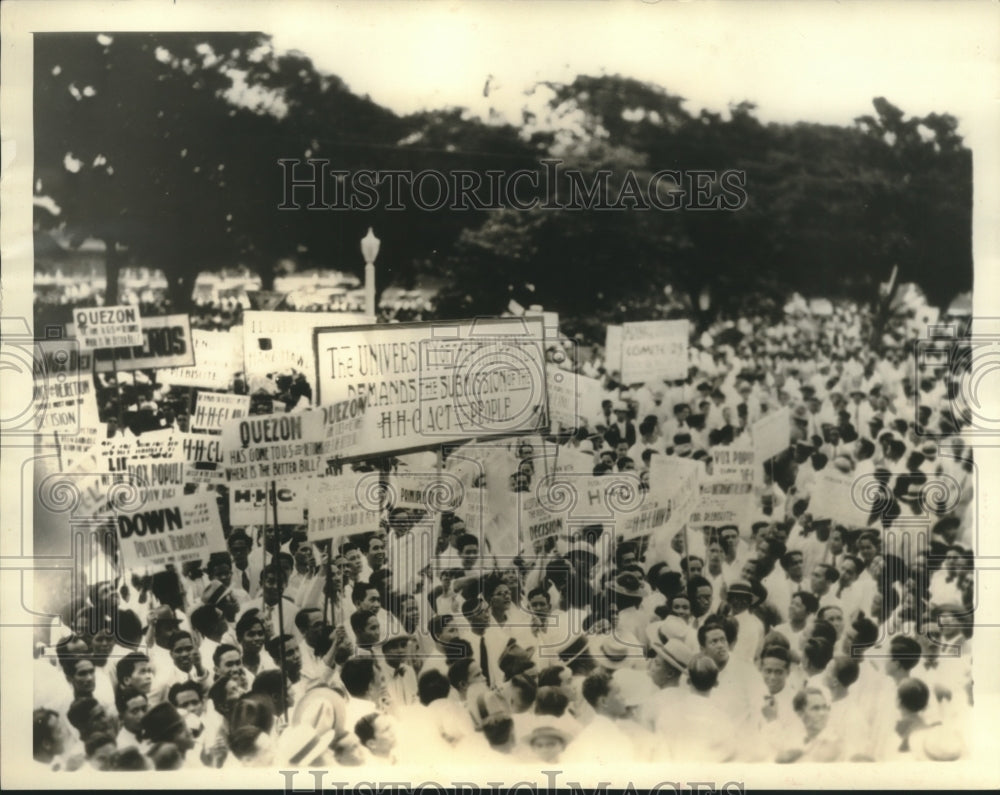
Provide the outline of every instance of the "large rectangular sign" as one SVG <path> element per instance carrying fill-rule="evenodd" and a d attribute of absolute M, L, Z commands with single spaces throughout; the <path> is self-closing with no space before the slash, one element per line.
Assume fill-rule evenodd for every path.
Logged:
<path fill-rule="evenodd" d="M 186 314 L 141 317 L 142 342 L 135 346 L 120 346 L 112 349 L 108 348 L 95 351 L 95 372 L 105 373 L 115 371 L 127 372 L 142 369 L 158 369 L 172 367 L 190 366 L 195 364 L 195 356 L 191 338 L 190 317 Z"/>
<path fill-rule="evenodd" d="M 87 350 L 95 350 L 103 348 L 116 348 L 124 346 L 143 346 L 144 340 L 138 307 L 124 305 L 105 307 L 89 307 L 74 309 L 73 316 L 72 330 L 81 347 Z"/>
<path fill-rule="evenodd" d="M 75 435 L 82 428 L 98 425 L 98 411 L 92 374 L 93 352 L 81 351 L 74 340 L 44 340 L 34 343 L 34 389 L 31 403 L 36 409 L 34 416 L 35 432 L 45 435 L 50 434 Z"/>
<path fill-rule="evenodd" d="M 256 384 L 268 381 L 275 382 L 280 375 L 308 383 L 313 395 L 312 404 L 317 405 L 313 380 L 316 370 L 313 343 L 315 329 L 375 323 L 374 318 L 368 315 L 330 312 L 248 311 L 243 314 L 244 360 L 246 377 L 252 391 Z"/>
<path fill-rule="evenodd" d="M 317 478 L 310 483 L 307 499 L 308 505 L 308 536 L 310 541 L 341 538 L 348 535 L 379 529 L 380 514 L 378 503 L 368 499 L 366 486 L 372 482 L 371 473 L 346 472 L 341 476 Z"/>
<path fill-rule="evenodd" d="M 226 551 L 226 544 L 215 495 L 209 493 L 184 496 L 164 501 L 150 501 L 134 512 L 117 512 L 114 519 L 122 560 L 125 567 L 140 570 L 158 568 L 168 563 L 181 564 L 191 560 L 206 560 L 211 553 Z"/>
<path fill-rule="evenodd" d="M 158 373 L 158 379 L 167 384 L 189 387 L 201 387 L 211 389 L 228 389 L 236 374 L 243 371 L 243 335 L 241 326 L 229 331 L 213 331 L 194 329 L 191 336 L 194 364 L 190 366 L 166 368 Z"/>
<path fill-rule="evenodd" d="M 782 407 L 765 415 L 752 425 L 751 432 L 753 440 L 753 446 L 759 461 L 763 462 L 778 455 L 788 448 L 790 444 L 791 424 L 791 410 L 787 407 Z"/>
<path fill-rule="evenodd" d="M 194 413 L 190 416 L 191 430 L 198 431 L 220 432 L 225 422 L 247 416 L 250 408 L 250 395 L 240 395 L 225 393 L 217 393 L 200 391 L 197 395 Z"/>
<path fill-rule="evenodd" d="M 344 457 L 359 457 L 413 450 L 458 440 L 538 431 L 544 427 L 546 393 L 542 318 L 490 318 L 442 323 L 424 323 L 319 329 L 315 334 L 317 396 L 320 404 L 363 404 L 364 410 L 354 444 L 341 452 Z"/>
<path fill-rule="evenodd" d="M 686 378 L 688 374 L 688 336 L 689 322 L 685 320 L 649 321 L 625 323 L 622 331 L 621 360 L 622 382 L 627 383 L 652 383 L 666 379 L 673 380 Z"/>
<path fill-rule="evenodd" d="M 267 481 L 278 478 L 314 475 L 326 467 L 322 463 L 323 415 L 317 412 L 304 411 L 293 413 L 258 415 L 228 421 L 223 424 L 222 437 L 226 469 L 230 481 Z"/>

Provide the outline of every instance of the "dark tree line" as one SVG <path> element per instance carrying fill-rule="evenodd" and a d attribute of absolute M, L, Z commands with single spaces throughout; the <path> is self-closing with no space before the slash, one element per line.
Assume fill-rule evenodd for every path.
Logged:
<path fill-rule="evenodd" d="M 485 124 L 453 108 L 401 117 L 354 93 L 337 77 L 320 73 L 301 53 L 276 54 L 263 34 L 39 34 L 35 42 L 35 191 L 54 200 L 61 210 L 56 218 L 39 208 L 36 226 L 63 225 L 74 241 L 96 237 L 106 243 L 109 299 L 113 303 L 117 270 L 125 261 L 162 268 L 171 281 L 172 303 L 184 310 L 198 271 L 247 264 L 271 282 L 277 262 L 290 257 L 304 267 L 326 266 L 361 272 L 358 242 L 370 225 L 384 242 L 379 257 L 380 286 L 411 286 L 423 274 L 445 282 L 438 307 L 442 317 L 497 312 L 513 297 L 559 311 L 570 328 L 617 319 L 662 316 L 672 311 L 662 289 L 668 285 L 696 312 L 710 315 L 777 300 L 792 290 L 867 300 L 898 263 L 901 281 L 916 281 L 937 304 L 971 287 L 971 154 L 957 133 L 957 120 L 945 113 L 911 118 L 882 97 L 851 126 L 762 124 L 748 102 L 733 106 L 728 115 L 686 111 L 683 99 L 657 86 L 617 76 L 579 77 L 570 84 L 541 84 L 552 96 L 542 133 L 526 113 L 521 126 Z M 738 211 L 480 210 L 282 210 L 282 158 L 326 158 L 341 170 L 536 171 L 548 157 L 589 176 L 608 169 L 607 194 L 618 197 L 628 179 L 642 185 L 661 170 L 743 172 L 747 202 Z M 726 187 L 709 179 L 705 195 L 718 195 Z"/>

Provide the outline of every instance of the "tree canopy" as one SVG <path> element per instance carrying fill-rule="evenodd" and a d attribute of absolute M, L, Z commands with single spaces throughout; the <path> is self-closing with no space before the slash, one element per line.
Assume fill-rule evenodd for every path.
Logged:
<path fill-rule="evenodd" d="M 526 113 L 518 126 L 474 119 L 458 107 L 400 116 L 353 92 L 338 77 L 320 73 L 305 54 L 275 52 L 267 36 L 253 33 L 49 34 L 35 36 L 35 189 L 61 208 L 56 218 L 39 209 L 37 226 L 62 224 L 73 239 L 98 238 L 107 249 L 109 301 L 113 301 L 117 269 L 126 261 L 162 268 L 171 280 L 173 302 L 183 309 L 198 271 L 240 264 L 251 266 L 268 282 L 278 261 L 291 258 L 302 266 L 360 270 L 359 240 L 370 225 L 384 241 L 379 258 L 380 288 L 395 283 L 408 288 L 424 274 L 447 284 L 438 301 L 442 317 L 498 312 L 520 295 L 560 312 L 571 328 L 615 319 L 665 316 L 671 309 L 663 288 L 681 294 L 694 312 L 708 300 L 708 313 L 735 312 L 742 304 L 785 296 L 791 291 L 866 299 L 897 264 L 901 280 L 917 282 L 940 305 L 971 286 L 971 154 L 957 133 L 957 119 L 943 113 L 911 118 L 882 97 L 850 127 L 809 124 L 763 124 L 750 103 L 734 104 L 727 115 L 686 110 L 686 100 L 659 86 L 620 76 L 579 76 L 569 84 L 539 83 L 551 95 L 544 118 Z M 284 178 L 279 159 L 324 158 L 337 170 L 471 171 L 482 177 L 525 169 L 542 177 L 546 159 L 579 173 L 585 186 L 606 185 L 590 210 L 544 210 L 560 180 L 534 209 L 388 209 L 280 210 Z M 695 193 L 724 203 L 714 210 L 644 208 L 626 199 L 666 170 L 680 178 L 657 183 L 689 201 Z M 735 183 L 742 184 L 744 201 L 725 209 Z"/>

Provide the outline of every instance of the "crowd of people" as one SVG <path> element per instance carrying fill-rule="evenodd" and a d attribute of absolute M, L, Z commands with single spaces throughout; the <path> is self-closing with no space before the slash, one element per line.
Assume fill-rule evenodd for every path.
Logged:
<path fill-rule="evenodd" d="M 953 408 L 958 375 L 943 364 L 918 367 L 905 326 L 891 321 L 873 340 L 871 312 L 843 302 L 829 315 L 720 321 L 692 341 L 686 380 L 627 385 L 605 367 L 602 349 L 568 341 L 549 357 L 565 368 L 600 379 L 606 395 L 599 412 L 540 439 L 593 457 L 595 475 L 634 470 L 649 484 L 654 456 L 689 458 L 709 468 L 719 449 L 740 443 L 756 420 L 786 406 L 791 410 L 790 446 L 760 467 L 751 523 L 685 526 L 673 536 L 618 539 L 612 525 L 593 524 L 498 556 L 485 534 L 470 533 L 462 508 L 436 515 L 390 507 L 370 531 L 334 541 L 312 542 L 304 525 L 234 527 L 224 521 L 228 549 L 195 563 L 151 572 L 121 571 L 66 597 L 66 607 L 37 648 L 34 672 L 33 756 L 40 769 L 84 772 L 295 766 L 406 765 L 453 751 L 484 766 L 684 761 L 777 763 L 963 759 L 968 757 L 976 535 L 971 453 L 962 436 L 969 419 Z M 819 472 L 828 467 L 845 474 L 876 476 L 887 496 L 863 523 L 848 527 L 810 511 Z M 184 424 L 186 400 L 165 398 L 148 379 L 125 389 L 134 412 L 105 411 L 115 434 L 121 416 L 132 434 Z M 504 445 L 503 488 L 530 489 L 535 478 L 532 441 L 521 438 Z M 889 544 L 893 531 L 915 517 L 926 519 L 925 544 Z M 943 475 L 961 491 L 946 504 L 930 496 Z M 106 382 L 97 385 L 108 410 L 123 393 Z M 253 410 L 282 411 L 295 406 L 270 399 Z M 430 536 L 430 556 L 421 558 L 420 534 Z M 370 462 L 388 471 L 406 461 Z"/>

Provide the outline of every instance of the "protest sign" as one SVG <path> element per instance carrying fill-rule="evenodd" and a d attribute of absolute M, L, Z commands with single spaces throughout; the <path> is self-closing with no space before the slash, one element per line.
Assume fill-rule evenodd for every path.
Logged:
<path fill-rule="evenodd" d="M 208 331 L 194 328 L 191 335 L 194 362 L 192 366 L 166 368 L 158 372 L 158 377 L 163 383 L 177 386 L 194 387 L 202 387 L 212 389 L 228 389 L 236 374 L 243 371 L 243 339 L 242 328 L 237 327 L 229 331 Z"/>
<path fill-rule="evenodd" d="M 734 446 L 713 448 L 712 474 L 701 481 L 697 502 L 689 515 L 689 524 L 696 525 L 734 524 L 748 532 L 753 510 L 756 454 L 750 448 Z"/>
<path fill-rule="evenodd" d="M 541 318 L 501 318 L 439 324 L 425 323 L 389 325 L 356 329 L 351 327 L 319 329 L 314 336 L 317 363 L 317 395 L 320 405 L 358 402 L 363 408 L 362 421 L 351 447 L 344 445 L 340 453 L 347 458 L 409 451 L 456 440 L 537 431 L 543 427 L 545 411 L 545 378 Z"/>
<path fill-rule="evenodd" d="M 181 434 L 182 446 L 186 462 L 184 477 L 187 482 L 194 483 L 226 483 L 226 475 L 224 465 L 224 458 L 221 441 L 217 435 L 187 433 Z"/>
<path fill-rule="evenodd" d="M 592 474 L 595 464 L 593 455 L 589 453 L 566 447 L 559 448 L 558 454 L 553 463 L 552 471 L 557 472 L 566 472 L 581 473 L 589 475 Z"/>
<path fill-rule="evenodd" d="M 649 488 L 640 507 L 634 512 L 616 517 L 616 534 L 627 540 L 641 535 L 654 534 L 668 540 L 681 530 L 691 513 L 699 494 L 698 485 L 703 467 L 699 462 L 677 457 L 653 456 L 650 473 Z"/>
<path fill-rule="evenodd" d="M 245 374 L 252 393 L 258 384 L 269 382 L 273 385 L 280 374 L 296 379 L 303 379 L 311 388 L 313 397 L 312 404 L 317 405 L 314 377 L 317 370 L 313 345 L 313 333 L 318 328 L 370 324 L 376 322 L 372 316 L 346 313 L 328 312 L 248 311 L 244 313 L 243 329 Z"/>
<path fill-rule="evenodd" d="M 564 370 L 548 362 L 546 369 L 548 403 L 550 420 L 554 423 L 558 422 L 562 427 L 569 428 L 577 427 L 599 413 L 604 392 L 599 381 L 573 372 Z"/>
<path fill-rule="evenodd" d="M 98 424 L 98 411 L 92 374 L 93 356 L 91 352 L 80 350 L 76 342 L 71 340 L 45 340 L 34 343 L 34 358 L 33 365 L 34 387 L 31 404 L 35 410 L 34 419 L 35 431 L 39 434 L 74 435 L 83 427 L 92 427 Z"/>
<path fill-rule="evenodd" d="M 388 507 L 392 509 L 399 508 L 416 509 L 438 513 L 456 510 L 462 503 L 464 488 L 459 478 L 450 472 L 440 472 L 414 473 L 391 473 L 388 479 Z"/>
<path fill-rule="evenodd" d="M 380 512 L 378 508 L 378 500 L 360 493 L 362 480 L 366 473 L 346 472 L 341 476 L 317 478 L 310 482 L 307 498 L 308 510 L 308 536 L 310 541 L 340 538 L 351 534 L 375 530 L 379 527 Z"/>
<path fill-rule="evenodd" d="M 518 502 L 520 537 L 525 551 L 534 549 L 548 537 L 562 537 L 566 533 L 567 516 L 565 511 L 553 511 L 534 495 L 526 492 L 518 492 Z"/>
<path fill-rule="evenodd" d="M 625 383 L 649 383 L 667 379 L 684 379 L 688 373 L 688 334 L 689 322 L 685 320 L 649 321 L 625 323 L 623 327 L 621 349 L 621 380 Z"/>
<path fill-rule="evenodd" d="M 59 434 L 56 439 L 63 471 L 69 471 L 80 457 L 96 445 L 107 435 L 107 429 L 103 424 L 79 429 L 75 434 Z"/>
<path fill-rule="evenodd" d="M 606 328 L 606 335 L 604 364 L 606 370 L 609 374 L 621 370 L 622 362 L 623 327 L 620 325 L 608 325 Z"/>
<path fill-rule="evenodd" d="M 116 371 L 125 372 L 143 369 L 156 369 L 195 365 L 195 357 L 192 341 L 189 314 L 141 317 L 142 341 L 136 346 L 119 346 L 112 349 L 104 348 L 94 352 L 94 368 L 96 372 L 104 373 Z"/>
<path fill-rule="evenodd" d="M 225 422 L 249 415 L 250 401 L 249 395 L 240 395 L 199 391 L 196 398 L 195 409 L 190 419 L 191 430 L 200 431 L 221 432 L 222 427 Z"/>
<path fill-rule="evenodd" d="M 280 477 L 316 474 L 321 468 L 323 428 L 323 415 L 312 410 L 289 414 L 256 415 L 228 421 L 223 424 L 222 437 L 227 474 L 230 481 L 266 481 Z"/>
<path fill-rule="evenodd" d="M 758 461 L 763 462 L 778 455 L 788 448 L 790 444 L 791 424 L 791 410 L 787 407 L 783 407 L 766 414 L 753 424 L 751 428 L 754 449 Z"/>
<path fill-rule="evenodd" d="M 869 521 L 870 507 L 856 505 L 852 491 L 856 476 L 851 473 L 844 473 L 829 466 L 817 473 L 811 488 L 808 512 L 816 519 L 829 519 L 850 529 L 868 526 Z"/>
<path fill-rule="evenodd" d="M 138 307 L 131 306 L 77 308 L 73 310 L 72 332 L 82 348 L 91 351 L 103 348 L 143 346 L 144 340 Z"/>
<path fill-rule="evenodd" d="M 206 560 L 212 552 L 225 552 L 226 544 L 215 496 L 211 493 L 182 496 L 169 500 L 154 500 L 143 505 L 137 512 L 116 512 L 115 527 L 124 567 L 141 570 L 161 567 L 168 563 L 181 564 L 191 560 Z"/>
<path fill-rule="evenodd" d="M 144 492 L 147 500 L 171 501 L 183 495 L 186 459 L 183 447 L 183 435 L 171 430 L 145 433 L 138 437 L 105 439 L 100 444 L 104 465 L 99 471 L 114 473 L 127 473 Z"/>
<path fill-rule="evenodd" d="M 250 484 L 246 483 L 232 483 L 229 489 L 229 522 L 235 526 L 273 524 L 276 519 L 273 505 L 277 507 L 277 524 L 302 524 L 305 520 L 308 495 L 317 479 L 291 478 L 283 478 L 279 481 L 273 481 Z"/>

